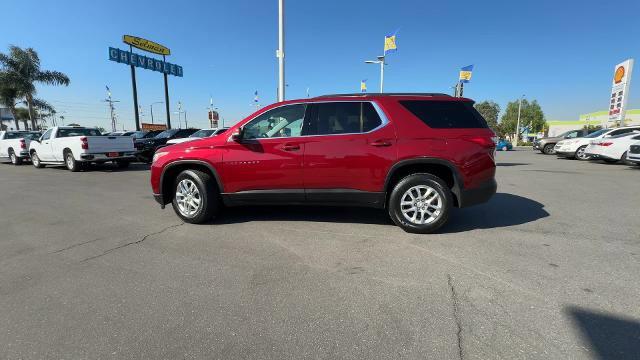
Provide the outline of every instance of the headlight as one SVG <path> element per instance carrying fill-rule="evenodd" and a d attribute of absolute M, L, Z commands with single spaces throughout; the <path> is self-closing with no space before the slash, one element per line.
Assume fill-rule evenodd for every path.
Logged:
<path fill-rule="evenodd" d="M 155 163 L 159 158 L 168 154 L 168 152 L 157 152 L 153 155 L 152 162 L 154 162 Z"/>

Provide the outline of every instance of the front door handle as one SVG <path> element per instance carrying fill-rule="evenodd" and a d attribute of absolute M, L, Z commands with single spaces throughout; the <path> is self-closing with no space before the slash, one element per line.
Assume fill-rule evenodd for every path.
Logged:
<path fill-rule="evenodd" d="M 392 144 L 389 140 L 385 139 L 378 139 L 380 140 L 376 140 L 370 143 L 370 145 L 378 147 L 387 147 L 392 145 Z"/>
<path fill-rule="evenodd" d="M 291 144 L 287 143 L 282 146 L 282 149 L 285 151 L 293 151 L 300 150 L 300 145 L 298 144 Z"/>

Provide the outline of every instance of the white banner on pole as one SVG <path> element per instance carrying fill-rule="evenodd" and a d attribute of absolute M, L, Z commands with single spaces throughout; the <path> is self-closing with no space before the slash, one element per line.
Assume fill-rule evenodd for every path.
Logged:
<path fill-rule="evenodd" d="M 628 59 L 623 62 L 615 66 L 610 100 L 609 121 L 612 122 L 620 121 L 624 120 L 626 107 L 630 85 L 634 59 Z"/>

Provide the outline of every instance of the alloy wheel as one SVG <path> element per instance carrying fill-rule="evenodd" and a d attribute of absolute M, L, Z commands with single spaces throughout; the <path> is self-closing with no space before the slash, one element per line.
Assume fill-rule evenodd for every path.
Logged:
<path fill-rule="evenodd" d="M 443 200 L 437 191 L 430 186 L 422 185 L 417 185 L 407 190 L 401 198 L 400 210 L 406 220 L 414 224 L 420 225 L 432 223 L 440 217 L 442 210 Z"/>
<path fill-rule="evenodd" d="M 175 194 L 178 207 L 181 214 L 186 217 L 193 217 L 198 212 L 202 205 L 202 201 L 201 194 L 193 180 L 187 179 L 183 179 L 178 183 Z"/>

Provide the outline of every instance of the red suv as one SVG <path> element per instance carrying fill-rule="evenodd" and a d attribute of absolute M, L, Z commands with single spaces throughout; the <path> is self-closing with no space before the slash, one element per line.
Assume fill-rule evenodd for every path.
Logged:
<path fill-rule="evenodd" d="M 151 171 L 151 182 L 155 199 L 163 206 L 171 202 L 178 216 L 186 222 L 201 223 L 211 219 L 225 206 L 289 204 L 304 205 L 362 206 L 386 209 L 394 222 L 407 232 L 426 233 L 436 230 L 446 222 L 453 206 L 464 207 L 485 202 L 496 192 L 495 169 L 495 136 L 469 99 L 452 97 L 444 94 L 346 94 L 280 102 L 261 109 L 232 127 L 223 135 L 179 144 L 160 149 L 154 156 Z"/>

